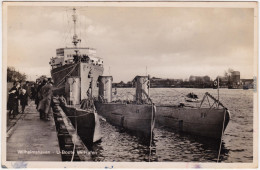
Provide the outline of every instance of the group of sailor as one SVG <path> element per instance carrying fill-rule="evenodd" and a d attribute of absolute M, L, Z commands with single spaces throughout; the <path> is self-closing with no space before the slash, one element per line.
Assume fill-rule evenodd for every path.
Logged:
<path fill-rule="evenodd" d="M 41 81 L 38 81 L 37 95 L 35 101 L 36 105 L 37 105 L 36 109 L 39 111 L 40 115 L 40 119 L 49 121 L 50 120 L 49 115 L 51 111 L 51 101 L 53 93 L 53 81 L 50 77 L 49 79 L 46 78 Z"/>

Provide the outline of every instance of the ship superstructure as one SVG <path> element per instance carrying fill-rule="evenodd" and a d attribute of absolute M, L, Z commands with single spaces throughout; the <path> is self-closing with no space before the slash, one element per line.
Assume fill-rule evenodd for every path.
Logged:
<path fill-rule="evenodd" d="M 80 101 L 89 97 L 91 92 L 91 96 L 95 90 L 98 77 L 103 74 L 104 69 L 103 66 L 103 59 L 97 56 L 96 49 L 88 47 L 78 47 L 78 44 L 81 43 L 81 39 L 78 36 L 76 31 L 77 21 L 76 9 L 74 7 L 72 17 L 74 25 L 74 34 L 72 38 L 72 42 L 73 46 L 71 47 L 60 48 L 56 49 L 56 57 L 52 57 L 49 63 L 51 67 L 51 74 L 54 81 L 54 86 L 64 93 L 66 97 L 67 101 L 71 101 L 71 103 L 75 104 L 79 104 Z M 71 84 L 71 80 L 67 81 L 72 77 L 78 79 L 79 79 L 76 85 Z M 74 91 L 78 91 L 76 93 L 77 95 L 75 96 Z"/>
<path fill-rule="evenodd" d="M 85 62 L 103 67 L 103 59 L 99 57 L 96 56 L 96 49 L 92 48 L 87 48 L 89 47 L 83 48 L 68 47 L 64 48 L 60 48 L 56 50 L 56 57 L 51 58 L 50 64 L 53 70 L 54 69 L 60 67 L 67 64 L 71 64 L 75 62 L 74 61 L 75 51 L 77 51 L 77 55 L 81 58 L 85 60 Z M 84 62 L 83 60 L 82 62 Z"/>

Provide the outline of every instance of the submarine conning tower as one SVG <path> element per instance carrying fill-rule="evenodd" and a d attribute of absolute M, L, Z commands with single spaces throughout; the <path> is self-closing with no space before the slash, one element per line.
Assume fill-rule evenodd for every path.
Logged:
<path fill-rule="evenodd" d="M 110 102 L 112 102 L 112 85 L 113 77 L 111 76 L 99 76 L 98 80 L 99 84 L 99 98 L 100 98 L 105 101 L 109 103 Z"/>
<path fill-rule="evenodd" d="M 135 78 L 136 96 L 136 102 L 139 103 L 144 103 L 145 100 L 146 102 L 149 97 L 149 89 L 150 85 L 149 78 L 148 76 L 136 76 Z"/>

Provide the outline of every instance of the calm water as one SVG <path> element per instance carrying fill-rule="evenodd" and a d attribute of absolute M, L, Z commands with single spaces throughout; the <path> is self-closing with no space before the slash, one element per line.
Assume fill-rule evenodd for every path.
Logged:
<path fill-rule="evenodd" d="M 231 111 L 231 119 L 226 129 L 223 139 L 220 161 L 225 162 L 253 162 L 253 90 L 231 89 L 220 89 L 220 101 Z M 180 134 L 169 129 L 161 128 L 155 128 L 154 133 L 154 138 L 151 157 L 150 156 L 151 161 L 191 162 L 216 162 L 218 153 L 219 141 L 212 140 L 205 138 L 184 134 Z M 94 157 L 95 161 L 149 161 L 149 146 L 148 146 L 138 138 L 127 133 L 123 130 L 115 127 L 106 122 L 101 120 L 102 133 L 103 135 L 102 142 L 95 144 L 94 149 L 98 154 Z M 161 88 L 159 89 L 151 89 L 150 94 L 155 104 L 177 104 L 184 101 L 184 96 L 190 92 L 197 94 L 199 98 L 203 98 L 204 93 L 208 92 L 217 98 L 217 90 L 211 89 L 179 89 Z M 134 89 L 117 89 L 117 96 L 113 96 L 113 100 L 122 99 L 120 100 L 133 99 Z"/>

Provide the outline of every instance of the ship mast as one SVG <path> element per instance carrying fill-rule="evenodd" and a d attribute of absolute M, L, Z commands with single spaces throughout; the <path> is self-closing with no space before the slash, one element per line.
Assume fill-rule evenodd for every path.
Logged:
<path fill-rule="evenodd" d="M 73 8 L 73 15 L 72 16 L 74 24 L 74 30 L 73 41 L 72 42 L 76 48 L 77 48 L 77 44 L 82 41 L 81 40 L 81 39 L 78 38 L 76 31 L 76 27 L 77 19 L 76 10 L 77 9 Z M 76 54 L 77 52 L 77 51 L 76 49 Z"/>

